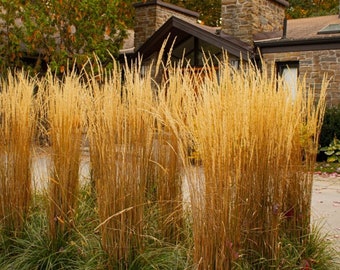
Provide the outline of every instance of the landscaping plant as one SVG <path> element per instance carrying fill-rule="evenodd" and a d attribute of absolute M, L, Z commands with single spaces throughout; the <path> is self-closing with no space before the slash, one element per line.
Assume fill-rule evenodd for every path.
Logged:
<path fill-rule="evenodd" d="M 98 61 L 92 69 L 94 74 L 77 74 L 71 71 L 60 79 L 50 73 L 39 81 L 18 74 L 2 81 L 1 102 L 0 186 L 1 194 L 0 269 L 303 269 L 336 269 L 335 256 L 330 253 L 325 240 L 310 225 L 313 170 L 324 109 L 326 83 L 317 99 L 313 89 L 307 89 L 302 80 L 294 96 L 280 79 L 268 75 L 265 67 L 260 71 L 253 65 L 243 64 L 236 70 L 228 65 L 228 58 L 223 58 L 216 69 L 207 58 L 202 69 L 194 69 L 185 63 L 158 62 L 147 69 L 136 63 L 122 67 L 114 62 L 111 71 L 104 70 Z M 38 129 L 43 142 L 34 146 L 43 149 L 50 163 L 48 179 L 40 179 L 49 183 L 47 191 L 37 186 L 31 203 L 31 178 L 36 170 L 32 170 L 30 159 L 32 142 L 36 142 L 33 135 Z M 84 158 L 83 149 L 89 147 L 90 169 L 88 182 L 80 182 L 79 170 Z M 37 121 L 37 127 L 34 120 L 37 115 L 44 118 Z"/>
<path fill-rule="evenodd" d="M 313 92 L 300 85 L 297 96 L 293 97 L 289 89 L 284 88 L 284 84 L 269 77 L 265 71 L 260 74 L 256 68 L 251 66 L 237 71 L 221 63 L 219 73 L 207 64 L 199 75 L 204 77 L 204 82 L 197 84 L 188 78 L 188 73 L 180 80 L 176 82 L 177 88 L 171 91 L 191 91 L 191 97 L 183 93 L 181 103 L 181 109 L 185 114 L 172 114 L 170 118 L 174 130 L 180 129 L 178 138 L 184 149 L 190 145 L 190 140 L 199 154 L 201 166 L 193 170 L 189 163 L 184 164 L 188 175 L 192 214 L 194 245 L 194 261 L 199 269 L 229 269 L 242 257 L 253 263 L 261 257 L 274 262 L 279 256 L 282 235 L 295 240 L 309 232 L 310 220 L 310 207 L 313 163 L 317 149 L 317 140 L 324 111 L 325 85 L 322 90 L 320 100 L 315 104 Z"/>
<path fill-rule="evenodd" d="M 84 132 L 82 114 L 83 91 L 80 79 L 75 73 L 72 72 L 64 76 L 62 82 L 50 73 L 46 79 L 46 96 L 43 100 L 48 103 L 47 108 L 48 121 L 49 123 L 48 135 L 51 145 L 51 160 L 52 162 L 49 183 L 49 193 L 50 205 L 48 213 L 49 217 L 49 232 L 52 242 L 58 246 L 67 240 L 73 229 L 74 225 L 74 217 L 76 212 L 79 183 L 79 172 L 82 136 Z"/>
<path fill-rule="evenodd" d="M 151 86 L 150 76 L 142 79 L 138 69 L 125 69 L 125 83 L 121 81 L 120 71 L 117 66 L 110 74 L 102 74 L 102 81 L 92 80 L 90 88 L 90 98 L 93 102 L 89 114 L 89 131 L 91 163 L 95 185 L 100 223 L 98 227 L 101 234 L 103 248 L 108 254 L 113 268 L 125 269 L 129 264 L 143 248 L 143 233 L 145 225 L 144 214 L 147 204 L 146 196 L 147 192 L 148 171 L 149 161 L 151 157 L 154 117 L 150 112 L 153 92 Z"/>
<path fill-rule="evenodd" d="M 327 157 L 327 162 L 333 163 L 334 162 L 340 162 L 340 140 L 336 138 L 334 138 L 332 142 L 327 146 L 320 148 L 319 151 L 324 152 L 324 153 Z"/>
<path fill-rule="evenodd" d="M 22 230 L 29 212 L 31 197 L 31 155 L 32 151 L 31 144 L 32 143 L 35 119 L 34 108 L 33 91 L 35 84 L 35 79 L 26 77 L 22 71 L 15 74 L 8 73 L 8 77 L 1 79 L 0 106 L 0 209 L 0 227 L 10 234 L 19 234 Z"/>

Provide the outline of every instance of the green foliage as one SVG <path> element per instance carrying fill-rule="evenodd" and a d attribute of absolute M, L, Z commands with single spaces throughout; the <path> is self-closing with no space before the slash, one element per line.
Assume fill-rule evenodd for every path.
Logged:
<path fill-rule="evenodd" d="M 214 26 L 218 26 L 222 23 L 220 22 L 221 12 L 221 0 L 210 0 L 206 1 L 188 0 L 185 1 L 181 0 L 165 0 L 165 2 L 168 2 L 188 9 L 194 11 L 198 12 L 200 14 L 199 18 L 205 25 Z"/>
<path fill-rule="evenodd" d="M 334 137 L 340 138 L 340 105 L 336 106 L 326 108 L 323 123 L 320 134 L 319 144 L 321 147 L 328 146 L 332 141 Z"/>
<path fill-rule="evenodd" d="M 22 28 L 21 29 L 20 24 L 17 19 L 21 12 L 20 6 L 21 8 L 20 1 L 16 0 L 8 1 L 2 0 L 0 3 L 0 74 L 9 69 L 13 69 L 21 66 L 22 64 L 21 60 L 22 54 L 22 50 L 21 46 L 20 41 L 23 35 Z"/>
<path fill-rule="evenodd" d="M 21 1 L 18 0 L 9 1 L 2 0 L 0 4 L 1 13 L 0 17 L 3 21 L 0 32 L 1 43 L 0 48 L 0 72 L 12 67 L 23 67 L 22 57 L 26 55 L 39 59 L 30 68 L 35 73 L 40 72 L 42 62 L 48 64 L 54 72 L 63 73 L 67 66 L 67 62 L 75 63 L 80 70 L 89 59 L 94 59 L 95 53 L 103 65 L 111 61 L 112 55 L 116 57 L 123 40 L 126 35 L 126 29 L 132 25 L 132 0 L 126 1 L 110 0 L 112 1 L 100 0 L 77 1 L 67 0 Z"/>
<path fill-rule="evenodd" d="M 131 269 L 147 270 L 158 269 L 168 270 L 177 269 L 191 269 L 192 267 L 188 259 L 187 250 L 183 246 L 179 245 L 175 246 L 170 245 L 168 246 L 162 247 L 148 248 L 141 254 L 136 259 L 132 264 L 130 268 Z"/>
<path fill-rule="evenodd" d="M 241 257 L 238 261 L 234 263 L 234 268 L 232 269 L 239 270 L 269 269 L 294 270 L 305 269 L 322 270 L 326 269 L 333 270 L 338 269 L 339 265 L 337 261 L 339 258 L 335 249 L 331 245 L 326 235 L 323 234 L 318 226 L 313 226 L 310 233 L 301 237 L 302 238 L 293 240 L 284 236 L 280 240 L 280 252 L 276 260 L 269 260 L 263 257 L 258 253 L 254 251 L 247 255 Z M 251 256 L 252 260 L 249 260 L 249 255 Z"/>
<path fill-rule="evenodd" d="M 338 13 L 339 1 L 337 0 L 289 0 L 290 6 L 287 10 L 287 14 L 289 18 L 296 18 L 309 17 L 327 15 L 333 14 L 337 14 Z"/>
<path fill-rule="evenodd" d="M 326 108 L 326 109 L 321 130 L 319 138 L 319 147 L 320 145 L 318 156 L 318 161 L 325 161 L 330 157 L 325 152 L 329 150 L 330 144 L 334 144 L 334 138 L 340 138 L 340 105 L 336 106 L 334 106 Z M 335 158 L 331 158 L 330 160 L 334 159 Z"/>
<path fill-rule="evenodd" d="M 325 153 L 328 156 L 327 161 L 328 162 L 340 162 L 340 140 L 336 138 L 334 138 L 332 142 L 328 146 L 320 148 L 320 151 Z"/>
<path fill-rule="evenodd" d="M 60 241 L 58 246 L 52 244 L 49 238 L 47 229 L 48 227 L 48 220 L 44 211 L 48 205 L 48 199 L 42 194 L 36 194 L 34 197 L 34 202 L 31 215 L 22 234 L 16 237 L 6 237 L 2 235 L 0 239 L 0 269 L 15 269 L 30 270 L 34 269 L 41 270 L 67 269 L 71 270 L 78 269 L 106 269 L 106 257 L 100 245 L 100 240 L 94 229 L 97 219 L 96 212 L 93 208 L 93 202 L 94 198 L 90 191 L 89 187 L 85 186 L 82 190 L 79 199 L 80 204 L 79 213 L 77 217 L 76 229 L 67 241 Z"/>
<path fill-rule="evenodd" d="M 334 163 L 322 162 L 318 162 L 315 167 L 315 172 L 324 173 L 335 173 L 339 172 L 340 168 L 340 163 Z"/>
<path fill-rule="evenodd" d="M 21 235 L 9 238 L 0 233 L 0 269 L 5 270 L 15 269 L 28 270 L 36 269 L 41 270 L 69 269 L 75 270 L 96 269 L 101 270 L 108 269 L 108 259 L 101 246 L 99 236 L 94 229 L 98 223 L 96 208 L 96 201 L 91 186 L 85 185 L 81 190 L 79 200 L 80 205 L 76 219 L 76 228 L 71 238 L 57 249 L 51 245 L 47 232 L 48 222 L 45 212 L 49 200 L 42 194 L 36 194 L 33 201 L 31 214 L 24 231 Z M 311 232 L 299 241 L 294 242 L 283 237 L 281 241 L 281 251 L 276 261 L 266 259 L 254 251 L 242 252 L 241 256 L 233 264 L 233 269 L 301 269 L 302 264 L 306 262 L 311 264 L 312 269 L 337 269 L 336 259 L 337 255 L 331 244 L 316 226 Z M 188 231 L 185 240 L 175 245 L 167 243 L 153 236 L 157 234 L 150 226 L 144 240 L 148 243 L 145 248 L 130 265 L 126 265 L 124 269 L 196 269 L 192 263 L 191 251 L 192 245 L 190 232 Z M 155 215 L 149 215 L 150 224 L 155 220 Z M 249 255 L 253 257 L 249 261 Z"/>
<path fill-rule="evenodd" d="M 51 1 L 38 1 L 26 4 L 24 16 L 24 24 L 26 28 L 26 32 L 25 43 L 31 53 L 39 51 L 42 58 L 51 65 L 54 70 L 61 72 L 65 70 L 68 61 L 77 63 L 78 68 L 82 68 L 89 58 L 93 58 L 94 52 L 104 64 L 111 58 L 110 54 L 117 55 L 120 46 L 125 35 L 125 20 L 120 12 L 125 7 L 123 1 L 114 1 L 96 0 L 86 1 L 54 0 Z"/>

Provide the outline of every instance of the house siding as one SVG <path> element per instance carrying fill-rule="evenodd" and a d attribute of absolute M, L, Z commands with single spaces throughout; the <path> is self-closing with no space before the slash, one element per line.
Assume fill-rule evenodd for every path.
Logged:
<path fill-rule="evenodd" d="M 283 23 L 285 16 L 285 6 L 280 1 L 268 0 L 222 0 L 222 29 L 225 33 L 236 37 L 249 44 L 253 44 L 253 35 L 262 32 L 278 31 L 283 29 Z"/>
<path fill-rule="evenodd" d="M 322 50 L 318 51 L 288 52 L 266 54 L 262 55 L 264 61 L 268 66 L 270 72 L 273 64 L 280 62 L 299 61 L 299 74 L 300 78 L 305 78 L 307 86 L 315 89 L 316 93 L 320 92 L 321 87 L 324 76 L 327 76 L 329 83 L 327 90 L 327 105 L 330 106 L 340 104 L 340 50 Z"/>

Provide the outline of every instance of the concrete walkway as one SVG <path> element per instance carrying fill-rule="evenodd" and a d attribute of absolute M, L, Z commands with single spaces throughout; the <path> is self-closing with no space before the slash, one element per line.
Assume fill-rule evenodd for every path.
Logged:
<path fill-rule="evenodd" d="M 314 224 L 318 225 L 322 225 L 321 231 L 328 234 L 327 239 L 332 242 L 339 253 L 340 253 L 340 176 L 332 174 L 328 175 L 317 175 L 317 173 L 314 177 L 313 189 L 312 198 L 312 220 Z"/>

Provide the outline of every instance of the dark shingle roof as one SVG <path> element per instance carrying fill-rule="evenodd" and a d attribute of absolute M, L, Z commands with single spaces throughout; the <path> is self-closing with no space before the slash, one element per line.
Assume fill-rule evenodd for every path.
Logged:
<path fill-rule="evenodd" d="M 283 31 L 260 33 L 254 35 L 254 39 L 255 45 L 264 48 L 285 47 L 285 51 L 316 49 L 321 49 L 340 48 L 340 33 L 320 33 L 321 30 L 330 25 L 336 24 L 340 26 L 340 19 L 338 15 L 331 15 L 327 16 L 313 17 L 308 18 L 292 19 L 287 21 L 286 33 L 284 37 Z"/>

